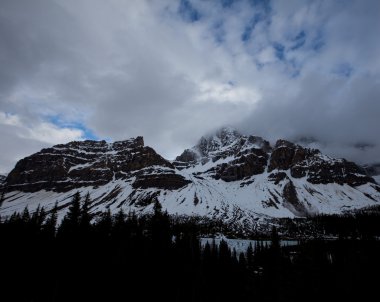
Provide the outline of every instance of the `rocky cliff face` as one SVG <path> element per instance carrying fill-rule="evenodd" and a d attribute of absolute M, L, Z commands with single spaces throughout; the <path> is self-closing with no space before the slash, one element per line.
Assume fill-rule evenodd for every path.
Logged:
<path fill-rule="evenodd" d="M 237 157 L 239 153 L 243 153 L 248 154 L 247 149 L 253 148 L 257 149 L 261 149 L 265 152 L 269 152 L 271 149 L 269 142 L 260 137 L 254 136 L 244 136 L 242 135 L 234 129 L 229 127 L 225 127 L 216 132 L 216 134 L 204 137 L 200 139 L 197 145 L 190 149 L 186 149 L 181 155 L 177 157 L 174 163 L 180 162 L 195 163 L 200 161 L 204 163 L 211 159 L 214 162 L 218 160 L 233 156 Z"/>
<path fill-rule="evenodd" d="M 0 189 L 3 185 L 4 182 L 5 184 L 6 176 L 5 175 L 0 174 Z"/>
<path fill-rule="evenodd" d="M 188 168 L 192 165 L 196 165 L 200 163 L 205 164 L 210 161 L 216 164 L 210 169 L 215 179 L 221 179 L 226 182 L 241 180 L 247 177 L 263 173 L 267 165 L 268 157 L 268 153 L 272 150 L 269 142 L 257 136 L 243 136 L 234 129 L 228 127 L 220 130 L 213 136 L 203 137 L 199 140 L 198 144 L 191 149 L 186 150 L 172 163 L 179 169 Z"/>
<path fill-rule="evenodd" d="M 343 159 L 334 159 L 324 155 L 319 150 L 306 148 L 285 140 L 279 140 L 272 146 L 262 137 L 242 135 L 232 128 L 224 128 L 211 135 L 202 137 L 194 147 L 186 150 L 172 162 L 167 161 L 155 152 L 152 148 L 145 146 L 141 137 L 120 142 L 111 143 L 94 141 L 74 142 L 45 149 L 18 162 L 5 181 L 5 200 L 0 210 L 0 214 L 8 215 L 27 206 L 32 209 L 41 203 L 49 209 L 57 200 L 64 213 L 73 194 L 77 191 L 84 193 L 90 192 L 92 201 L 91 210 L 95 213 L 109 209 L 116 211 L 121 208 L 142 213 L 151 211 L 153 201 L 158 200 L 170 214 L 201 215 L 221 218 L 232 223 L 251 223 L 262 217 L 297 217 L 319 213 L 339 213 L 349 210 L 378 204 L 380 200 L 380 187 L 368 174 L 364 169 Z"/>
<path fill-rule="evenodd" d="M 343 159 L 335 159 L 324 156 L 316 149 L 308 149 L 284 140 L 277 141 L 271 156 L 268 171 L 276 170 L 290 170 L 291 177 L 298 178 L 306 177 L 308 182 L 315 184 L 326 184 L 330 183 L 347 184 L 352 186 L 356 186 L 375 181 L 367 175 L 365 170 L 352 162 L 349 162 Z"/>
<path fill-rule="evenodd" d="M 225 181 L 236 181 L 267 172 L 273 172 L 269 179 L 277 181 L 284 178 L 285 174 L 279 171 L 289 171 L 291 176 L 295 178 L 302 178 L 306 177 L 308 182 L 315 184 L 326 184 L 330 183 L 347 184 L 351 186 L 359 186 L 368 183 L 374 183 L 374 179 L 370 177 L 366 171 L 361 167 L 352 162 L 349 162 L 343 159 L 335 159 L 322 155 L 320 151 L 316 149 L 304 148 L 301 146 L 285 140 L 278 140 L 272 149 L 269 142 L 260 137 L 254 136 L 244 136 L 240 134 L 235 130 L 227 128 L 218 132 L 215 136 L 201 139 L 198 144 L 191 149 L 187 149 L 173 162 L 179 169 L 200 163 L 204 164 L 209 161 L 216 162 L 223 160 L 223 163 L 217 164 L 209 170 L 215 179 L 221 179 Z"/>
<path fill-rule="evenodd" d="M 64 192 L 86 186 L 102 186 L 114 180 L 135 178 L 134 186 L 146 188 L 158 186 L 164 188 L 179 188 L 187 183 L 182 176 L 175 174 L 172 164 L 160 156 L 151 147 L 145 147 L 142 136 L 137 138 L 113 143 L 108 143 L 104 141 L 93 141 L 73 142 L 63 145 L 58 145 L 43 150 L 19 161 L 14 169 L 9 174 L 6 181 L 7 191 L 19 190 L 26 192 L 35 192 L 43 189 Z M 158 173 L 154 173 L 155 166 L 167 168 Z M 155 174 L 154 177 L 147 176 L 146 168 L 150 168 L 151 173 Z"/>
<path fill-rule="evenodd" d="M 369 198 L 373 200 L 379 200 L 379 187 L 371 176 L 361 167 L 344 159 L 335 159 L 324 155 L 317 149 L 306 148 L 285 140 L 278 140 L 273 147 L 265 139 L 255 136 L 247 136 L 239 134 L 236 130 L 226 128 L 209 137 L 203 137 L 194 148 L 185 150 L 173 163 L 178 169 L 192 171 L 199 176 L 205 176 L 228 183 L 234 183 L 239 182 L 240 187 L 249 187 L 253 189 L 252 194 L 259 193 L 261 199 L 260 203 L 265 208 L 273 208 L 277 209 L 284 207 L 297 216 L 303 216 L 318 212 L 322 203 L 334 203 L 335 200 L 342 200 L 340 196 L 346 196 L 348 200 Z M 364 192 L 359 196 L 351 197 L 353 189 L 368 185 L 373 195 Z M 330 187 L 334 187 L 333 193 L 321 192 Z M 352 206 L 348 204 L 344 206 L 348 209 Z"/>

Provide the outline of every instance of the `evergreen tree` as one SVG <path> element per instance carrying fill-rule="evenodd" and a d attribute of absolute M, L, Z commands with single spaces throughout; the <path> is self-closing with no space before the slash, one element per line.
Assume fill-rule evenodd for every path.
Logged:
<path fill-rule="evenodd" d="M 80 202 L 81 198 L 79 192 L 76 192 L 73 196 L 70 206 L 67 213 L 64 218 L 59 228 L 59 232 L 63 234 L 68 233 L 74 233 L 78 230 L 80 225 L 81 211 Z"/>
<path fill-rule="evenodd" d="M 58 204 L 56 201 L 55 205 L 51 211 L 49 216 L 46 220 L 44 226 L 43 224 L 43 229 L 46 233 L 52 237 L 54 237 L 56 230 L 57 221 L 58 215 Z"/>
<path fill-rule="evenodd" d="M 215 238 L 213 238 L 211 248 L 211 258 L 215 261 L 217 260 L 218 256 L 218 248 L 216 244 Z"/>
<path fill-rule="evenodd" d="M 78 226 L 80 221 L 81 214 L 80 199 L 81 201 L 80 193 L 78 192 L 76 192 L 73 197 L 71 204 L 68 210 L 69 210 L 65 218 L 66 220 L 74 226 Z"/>
<path fill-rule="evenodd" d="M 110 209 L 107 209 L 107 211 L 102 213 L 96 223 L 96 228 L 97 232 L 98 232 L 104 236 L 108 237 L 110 235 L 113 225 L 112 221 L 112 217 Z"/>
<path fill-rule="evenodd" d="M 254 252 L 251 241 L 248 247 L 246 252 L 246 256 L 247 264 L 248 268 L 252 269 L 254 265 Z"/>
<path fill-rule="evenodd" d="M 9 224 L 12 224 L 19 221 L 20 219 L 21 221 L 21 218 L 20 213 L 16 212 L 14 212 L 10 217 L 8 221 Z"/>
<path fill-rule="evenodd" d="M 211 256 L 211 248 L 209 242 L 207 241 L 204 247 L 203 252 L 203 262 L 208 264 L 210 262 Z"/>
<path fill-rule="evenodd" d="M 91 202 L 90 195 L 91 194 L 87 193 L 84 200 L 81 208 L 80 219 L 80 226 L 83 232 L 84 231 L 88 231 L 89 227 L 90 229 L 90 224 L 92 217 L 92 216 L 89 212 L 89 207 Z"/>
<path fill-rule="evenodd" d="M 154 214 L 151 220 L 151 233 L 153 242 L 153 246 L 158 249 L 161 253 L 165 253 L 165 250 L 168 249 L 171 243 L 171 238 L 170 223 L 169 216 L 167 212 L 162 213 L 162 207 L 159 201 L 156 199 L 154 206 Z"/>
<path fill-rule="evenodd" d="M 239 255 L 239 264 L 242 268 L 246 268 L 247 267 L 247 263 L 246 258 L 243 252 L 242 251 Z"/>
<path fill-rule="evenodd" d="M 231 257 L 231 251 L 227 243 L 224 239 L 222 239 L 219 245 L 219 261 L 221 265 L 228 265 Z"/>
<path fill-rule="evenodd" d="M 279 250 L 280 248 L 280 238 L 278 234 L 277 230 L 275 226 L 272 227 L 271 236 L 271 248 L 274 250 Z"/>
<path fill-rule="evenodd" d="M 31 222 L 33 226 L 37 229 L 40 229 L 46 217 L 46 213 L 43 207 L 40 207 L 40 205 L 38 205 L 37 209 L 34 211 L 31 217 Z"/>
<path fill-rule="evenodd" d="M 114 215 L 114 222 L 112 230 L 112 235 L 119 239 L 124 239 L 127 237 L 129 237 L 129 235 L 126 231 L 126 215 L 122 208 L 120 208 L 118 212 Z"/>
<path fill-rule="evenodd" d="M 31 216 L 31 220 L 34 224 L 35 223 L 37 222 L 40 210 L 40 205 L 39 203 L 36 209 Z"/>
<path fill-rule="evenodd" d="M 126 219 L 126 215 L 123 209 L 121 207 L 118 212 L 115 214 L 114 219 L 114 225 L 116 229 L 121 227 L 124 226 Z"/>
<path fill-rule="evenodd" d="M 194 199 L 193 200 L 194 206 L 197 206 L 199 202 L 199 199 L 196 193 L 194 193 Z"/>
<path fill-rule="evenodd" d="M 4 201 L 5 201 L 5 193 L 3 190 L 0 196 L 0 209 L 1 207 L 2 206 Z"/>
<path fill-rule="evenodd" d="M 39 214 L 37 218 L 37 224 L 40 229 L 43 224 L 46 218 L 47 214 L 44 208 L 45 207 L 41 207 Z"/>
<path fill-rule="evenodd" d="M 157 217 L 162 215 L 162 206 L 160 202 L 156 199 L 154 203 L 153 212 L 154 210 L 154 216 L 156 216 Z"/>
<path fill-rule="evenodd" d="M 26 206 L 23 211 L 21 218 L 23 223 L 28 223 L 30 220 L 31 219 L 29 211 L 27 206 Z"/>

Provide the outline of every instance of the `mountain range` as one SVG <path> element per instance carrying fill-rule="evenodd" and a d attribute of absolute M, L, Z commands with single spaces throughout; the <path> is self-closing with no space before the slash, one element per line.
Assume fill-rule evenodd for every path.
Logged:
<path fill-rule="evenodd" d="M 229 223 L 250 225 L 254 221 L 277 217 L 301 217 L 321 213 L 340 213 L 375 205 L 380 202 L 380 186 L 366 169 L 344 159 L 336 159 L 322 154 L 319 150 L 306 148 L 288 141 L 280 139 L 273 145 L 261 137 L 250 135 L 243 135 L 231 127 L 224 127 L 213 134 L 202 137 L 194 147 L 187 149 L 173 161 L 166 160 L 151 148 L 145 145 L 142 136 L 112 143 L 104 141 L 76 141 L 44 149 L 19 161 L 5 179 L 0 179 L 3 193 L 0 215 L 7 216 L 23 210 L 27 206 L 31 212 L 40 205 L 49 211 L 57 202 L 61 218 L 65 214 L 74 194 L 78 191 L 83 195 L 89 193 L 91 198 L 91 210 L 94 214 L 110 209 L 113 213 L 121 209 L 142 214 L 151 212 L 155 201 L 159 201 L 169 214 L 206 216 L 212 218 L 219 218 Z"/>

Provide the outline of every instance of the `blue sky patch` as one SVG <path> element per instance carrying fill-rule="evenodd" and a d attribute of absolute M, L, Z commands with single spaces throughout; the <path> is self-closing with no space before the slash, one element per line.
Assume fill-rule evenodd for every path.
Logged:
<path fill-rule="evenodd" d="M 251 4 L 253 12 L 253 16 L 246 26 L 241 36 L 241 41 L 245 42 L 251 39 L 252 33 L 256 25 L 261 22 L 265 22 L 269 23 L 270 22 L 270 18 L 271 8 L 270 1 L 266 0 L 250 0 L 249 3 Z"/>
<path fill-rule="evenodd" d="M 293 43 L 295 43 L 289 48 L 292 50 L 296 50 L 300 48 L 305 45 L 306 39 L 306 34 L 303 30 L 293 39 Z"/>
<path fill-rule="evenodd" d="M 352 74 L 354 70 L 354 68 L 348 63 L 342 63 L 335 66 L 332 72 L 337 75 L 343 77 L 349 78 Z"/>
<path fill-rule="evenodd" d="M 225 31 L 224 24 L 222 20 L 217 21 L 212 27 L 213 36 L 214 36 L 216 42 L 219 44 L 223 43 L 225 40 Z"/>
<path fill-rule="evenodd" d="M 250 21 L 245 28 L 243 33 L 241 37 L 242 41 L 246 42 L 247 41 L 248 41 L 251 37 L 252 32 L 257 24 L 261 21 L 263 21 L 265 17 L 264 17 L 262 13 L 256 13 L 252 19 Z"/>
<path fill-rule="evenodd" d="M 282 43 L 274 42 L 273 45 L 274 51 L 275 49 L 275 54 L 278 59 L 282 61 L 283 60 L 285 59 L 285 49 L 284 45 L 280 44 Z"/>
<path fill-rule="evenodd" d="M 296 78 L 300 75 L 302 66 L 297 60 L 293 59 L 287 61 L 287 66 L 290 78 Z"/>
<path fill-rule="evenodd" d="M 323 33 L 321 29 L 319 30 L 317 30 L 315 37 L 312 39 L 311 44 L 311 48 L 316 52 L 320 52 L 323 47 L 325 44 Z"/>
<path fill-rule="evenodd" d="M 234 2 L 237 2 L 234 0 L 221 0 L 222 7 L 225 8 L 231 8 L 231 6 L 232 6 Z"/>
<path fill-rule="evenodd" d="M 271 0 L 249 0 L 249 2 L 252 6 L 257 7 L 259 6 L 260 7 L 266 11 L 268 14 L 271 9 L 271 4 L 270 6 Z"/>
<path fill-rule="evenodd" d="M 178 12 L 182 18 L 186 21 L 191 23 L 200 20 L 201 16 L 200 12 L 193 6 L 189 0 L 181 0 L 178 10 Z"/>
<path fill-rule="evenodd" d="M 93 131 L 85 126 L 82 122 L 77 122 L 65 121 L 61 116 L 57 115 L 53 115 L 55 116 L 48 116 L 47 118 L 48 122 L 49 122 L 55 125 L 60 128 L 64 128 L 77 129 L 82 131 L 84 135 L 84 138 L 90 140 L 99 140 L 99 137 L 95 135 Z"/>

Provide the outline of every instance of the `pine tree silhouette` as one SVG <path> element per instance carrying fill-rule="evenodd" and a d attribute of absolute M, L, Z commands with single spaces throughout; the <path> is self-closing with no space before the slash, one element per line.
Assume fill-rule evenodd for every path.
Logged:
<path fill-rule="evenodd" d="M 27 206 L 26 206 L 23 211 L 21 218 L 23 223 L 28 223 L 30 221 L 31 217 L 30 218 L 30 213 Z"/>
<path fill-rule="evenodd" d="M 46 220 L 43 226 L 43 230 L 48 236 L 53 237 L 55 236 L 56 230 L 57 221 L 58 215 L 58 204 L 56 201 L 55 205 L 51 211 L 49 216 Z"/>
<path fill-rule="evenodd" d="M 272 227 L 271 236 L 271 248 L 274 250 L 278 251 L 280 248 L 280 238 L 278 234 L 277 230 L 275 226 Z"/>
<path fill-rule="evenodd" d="M 92 216 L 89 212 L 89 207 L 91 202 L 90 195 L 88 192 L 85 197 L 81 208 L 80 215 L 80 227 L 83 232 L 87 232 L 90 228 L 90 224 L 91 222 Z"/>
<path fill-rule="evenodd" d="M 69 236 L 71 235 L 75 237 L 74 234 L 78 232 L 80 224 L 81 213 L 81 209 L 80 204 L 81 197 L 79 192 L 77 192 L 73 195 L 72 200 L 70 206 L 67 213 L 64 218 L 59 228 L 59 233 L 63 235 L 67 235 Z"/>
<path fill-rule="evenodd" d="M 41 227 L 46 217 L 46 213 L 43 207 L 40 207 L 40 205 L 38 205 L 37 209 L 34 211 L 31 217 L 30 221 L 33 226 L 38 229 L 41 229 Z"/>
<path fill-rule="evenodd" d="M 99 218 L 96 222 L 95 226 L 96 230 L 101 236 L 108 237 L 110 236 L 113 226 L 113 221 L 110 209 L 106 210 L 108 211 L 102 213 Z"/>
<path fill-rule="evenodd" d="M 6 192 L 2 191 L 0 197 L 0 209 L 2 207 L 3 203 L 5 200 L 5 193 Z"/>

